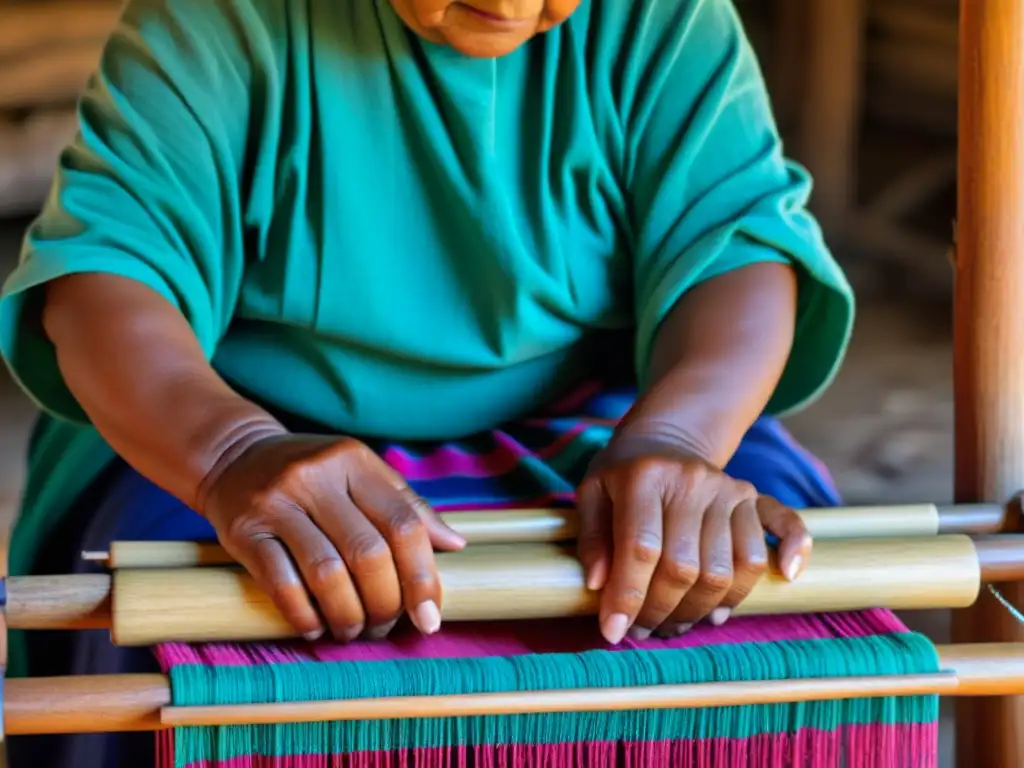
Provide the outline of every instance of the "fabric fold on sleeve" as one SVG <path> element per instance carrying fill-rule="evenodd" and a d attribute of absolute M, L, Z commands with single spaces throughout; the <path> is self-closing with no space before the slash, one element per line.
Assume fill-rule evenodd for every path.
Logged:
<path fill-rule="evenodd" d="M 807 207 L 812 185 L 806 170 L 785 158 L 761 72 L 731 0 L 692 0 L 675 3 L 645 2 L 643 33 L 629 53 L 633 60 L 623 79 L 622 116 L 628 137 L 624 169 L 633 202 L 633 239 L 637 375 L 643 384 L 659 324 L 684 293 L 702 281 L 754 263 L 769 261 L 793 264 L 799 276 L 798 319 L 791 357 L 767 409 L 777 415 L 808 405 L 831 383 L 845 354 L 853 327 L 854 303 L 850 286 Z"/>

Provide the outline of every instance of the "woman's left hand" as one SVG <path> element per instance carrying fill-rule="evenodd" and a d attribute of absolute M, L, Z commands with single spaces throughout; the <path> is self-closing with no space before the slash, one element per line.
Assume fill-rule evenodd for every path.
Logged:
<path fill-rule="evenodd" d="M 645 639 L 654 632 L 670 636 L 683 633 L 706 616 L 716 625 L 725 622 L 731 610 L 744 600 L 768 566 L 765 530 L 779 537 L 779 567 L 790 581 L 800 575 L 811 553 L 811 538 L 799 515 L 770 497 L 759 495 L 750 483 L 734 480 L 696 454 L 659 440 L 634 442 L 614 440 L 592 464 L 576 495 L 581 521 L 579 556 L 586 570 L 588 588 L 603 590 L 599 617 L 602 632 L 608 643 L 617 644 L 628 633 L 636 639 Z"/>

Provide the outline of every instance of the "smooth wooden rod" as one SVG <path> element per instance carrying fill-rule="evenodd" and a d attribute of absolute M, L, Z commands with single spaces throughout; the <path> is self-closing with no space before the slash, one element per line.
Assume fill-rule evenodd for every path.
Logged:
<path fill-rule="evenodd" d="M 294 638 L 295 632 L 265 594 L 241 568 L 121 569 L 109 575 L 83 575 L 9 578 L 7 624 L 15 629 L 109 627 L 115 644 L 138 647 L 162 642 L 249 641 Z M 961 535 L 887 539 L 842 539 L 817 541 L 805 573 L 793 583 L 786 581 L 773 565 L 735 613 L 739 614 L 801 613 L 885 608 L 899 610 L 964 607 L 975 602 L 982 583 L 1024 580 L 1024 534 L 1008 534 L 974 539 Z M 446 621 L 480 621 L 557 618 L 591 615 L 597 611 L 599 595 L 585 588 L 583 569 L 570 545 L 533 544 L 479 546 L 436 556 L 443 590 L 442 613 Z"/>
<path fill-rule="evenodd" d="M 114 643 L 127 646 L 149 645 L 161 642 L 248 641 L 294 638 L 295 632 L 251 578 L 240 568 L 121 569 L 109 577 L 28 577 L 9 579 L 8 625 L 20 629 L 57 626 L 62 619 L 69 626 L 109 625 Z M 1007 534 L 974 540 L 962 535 L 885 539 L 818 540 L 803 576 L 790 584 L 772 566 L 738 610 L 736 614 L 772 614 L 888 608 L 894 610 L 961 607 L 976 601 L 982 583 L 994 574 L 1000 581 L 1024 578 L 1024 535 Z M 448 622 L 556 618 L 595 614 L 599 596 L 585 588 L 583 571 L 572 545 L 532 544 L 469 547 L 462 552 L 438 554 L 437 560 L 443 591 L 442 614 Z M 19 597 L 24 589 L 33 595 L 32 600 Z M 62 598 L 52 598 L 48 590 L 55 590 Z"/>
<path fill-rule="evenodd" d="M 993 696 L 1024 692 L 1024 643 L 937 646 L 941 672 L 932 674 L 717 683 L 433 696 L 413 696 L 334 701 L 218 706 L 171 707 L 169 680 L 160 675 L 119 675 L 15 679 L 6 682 L 3 713 L 7 735 L 155 730 L 174 726 L 264 724 L 351 720 L 370 720 L 565 712 L 593 712 L 632 709 L 675 709 L 908 695 Z"/>
<path fill-rule="evenodd" d="M 971 534 L 992 534 L 1004 531 L 1014 523 L 1004 506 L 997 504 L 969 504 L 945 506 L 930 504 L 854 507 L 803 510 L 799 513 L 815 539 L 862 538 L 894 538 L 958 533 Z M 572 509 L 522 509 L 475 512 L 448 512 L 441 515 L 445 522 L 465 537 L 470 544 L 567 542 L 576 538 L 579 526 L 576 510 Z M 223 548 L 214 543 L 121 541 L 112 544 L 108 552 L 83 552 L 83 559 L 104 563 L 110 568 L 179 568 L 230 564 L 234 561 Z"/>
<path fill-rule="evenodd" d="M 1002 575 L 1010 571 L 1010 552 L 1017 552 L 1017 566 L 1024 566 L 1024 536 L 993 537 L 978 546 L 967 536 L 951 535 L 922 538 L 825 540 L 817 542 L 804 574 L 793 583 L 784 579 L 773 564 L 735 613 L 755 615 L 839 611 L 883 608 L 898 610 L 962 607 L 974 603 L 982 582 L 982 564 L 998 553 Z M 114 572 L 111 629 L 114 642 L 125 647 L 172 641 L 188 642 L 265 640 L 295 637 L 295 631 L 250 576 L 239 569 L 197 568 L 161 570 L 119 570 Z M 438 554 L 437 560 L 443 592 L 441 610 L 446 621 L 481 621 L 558 618 L 596 614 L 600 595 L 586 588 L 583 569 L 572 547 L 553 544 L 472 546 L 461 552 Z"/>

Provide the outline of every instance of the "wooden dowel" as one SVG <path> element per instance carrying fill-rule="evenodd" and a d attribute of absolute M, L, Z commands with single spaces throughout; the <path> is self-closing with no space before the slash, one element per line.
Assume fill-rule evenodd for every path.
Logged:
<path fill-rule="evenodd" d="M 6 582 L 7 599 L 5 609 L 6 625 L 13 629 L 100 629 L 110 627 L 111 577 L 106 574 L 81 574 L 77 575 L 9 577 Z"/>
<path fill-rule="evenodd" d="M 295 636 L 291 628 L 251 578 L 239 568 L 210 568 L 117 570 L 112 576 L 19 577 L 8 581 L 9 601 L 6 616 L 11 627 L 22 629 L 108 626 L 119 645 L 146 645 L 164 641 L 269 640 Z M 977 598 L 982 582 L 1024 579 L 1024 534 L 1007 534 L 975 540 L 960 534 L 896 539 L 825 539 L 817 542 L 806 572 L 794 583 L 787 582 L 773 567 L 751 594 L 736 614 L 800 613 L 881 608 L 904 610 L 969 606 Z M 437 555 L 443 591 L 442 613 L 448 621 L 473 621 L 554 618 L 589 615 L 596 611 L 598 596 L 585 588 L 582 569 L 571 545 L 535 543 L 478 547 Z"/>
<path fill-rule="evenodd" d="M 941 672 L 936 674 L 698 684 L 434 696 L 414 696 L 356 700 L 205 707 L 172 707 L 168 679 L 158 675 L 119 675 L 20 679 L 6 681 L 3 715 L 8 735 L 136 731 L 186 725 L 213 725 L 441 717 L 441 716 L 707 707 L 907 695 L 991 696 L 1024 691 L 1024 643 L 937 646 Z"/>
<path fill-rule="evenodd" d="M 171 702 L 169 679 L 162 675 L 150 675 L 107 675 L 28 678 L 17 678 L 4 681 L 3 706 L 4 733 L 8 735 L 148 731 L 161 729 L 160 710 Z"/>
<path fill-rule="evenodd" d="M 997 533 L 1008 526 L 1006 510 L 998 504 L 978 504 L 951 506 L 911 505 L 855 507 L 804 510 L 800 513 L 814 539 L 869 538 L 892 538 L 935 535 L 942 533 Z M 445 522 L 465 537 L 470 544 L 529 543 L 569 541 L 577 537 L 578 519 L 574 509 L 525 509 L 493 511 L 441 513 Z M 213 543 L 118 541 L 111 545 L 109 552 L 83 552 L 83 559 L 104 563 L 110 568 L 179 568 L 232 564 L 234 559 L 219 546 Z"/>
<path fill-rule="evenodd" d="M 893 539 L 824 540 L 817 543 L 803 576 L 789 583 L 772 567 L 737 610 L 737 614 L 801 613 L 876 608 L 903 609 L 948 608 L 972 605 L 980 590 L 981 573 L 973 542 L 963 535 Z M 114 642 L 128 647 L 171 641 L 183 642 L 268 640 L 295 637 L 295 631 L 248 574 L 236 568 L 197 568 L 162 570 L 119 570 L 114 573 L 111 631 Z M 442 614 L 448 622 L 556 618 L 595 614 L 599 596 L 585 587 L 583 570 L 572 548 L 553 544 L 524 544 L 466 548 L 463 552 L 438 554 L 437 561 L 443 592 Z"/>
<path fill-rule="evenodd" d="M 978 537 L 973 540 L 978 559 L 983 581 L 987 583 L 1001 584 L 1024 581 L 1024 536 L 988 536 Z"/>
<path fill-rule="evenodd" d="M 960 0 L 958 128 L 958 188 L 954 317 L 955 491 L 957 501 L 1005 501 L 1024 489 L 1024 310 L 1020 293 L 1024 280 L 1024 3 L 1019 0 Z M 1024 696 L 958 705 L 956 740 L 960 765 L 990 768 L 1019 768 L 1024 762 Z M 972 610 L 953 613 L 952 634 L 957 641 L 1024 641 L 1024 627 L 993 598 L 983 594 Z M 1024 608 L 1024 586 L 1010 583 L 1001 593 L 1019 608 Z"/>

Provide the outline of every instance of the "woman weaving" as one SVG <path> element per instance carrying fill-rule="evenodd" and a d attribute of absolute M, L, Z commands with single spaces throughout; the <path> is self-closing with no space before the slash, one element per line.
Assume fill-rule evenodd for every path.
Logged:
<path fill-rule="evenodd" d="M 464 545 L 434 510 L 577 504 L 582 522 L 579 551 L 591 589 L 603 591 L 598 628 L 606 643 L 682 633 L 701 620 L 722 624 L 766 567 L 765 531 L 778 537 L 782 570 L 793 579 L 810 553 L 810 539 L 792 508 L 837 503 L 826 473 L 786 435 L 771 415 L 803 406 L 827 385 L 841 358 L 854 316 L 850 290 L 806 209 L 809 178 L 784 159 L 757 64 L 730 0 L 453 2 L 449 0 L 133 0 L 81 102 L 81 134 L 61 158 L 52 195 L 26 237 L 21 263 L 6 283 L 0 310 L 2 351 L 16 378 L 45 411 L 32 440 L 28 489 L 12 543 L 12 573 L 79 571 L 78 552 L 117 540 L 217 539 L 249 570 L 306 638 L 343 643 L 386 636 L 404 614 L 425 636 L 439 631 L 442 598 L 431 552 Z M 16 647 L 12 662 L 31 675 L 139 671 L 154 666 L 150 655 L 112 647 L 104 634 L 79 634 Z M 11 765 L 141 765 L 148 734 L 67 747 L 14 745 Z"/>

